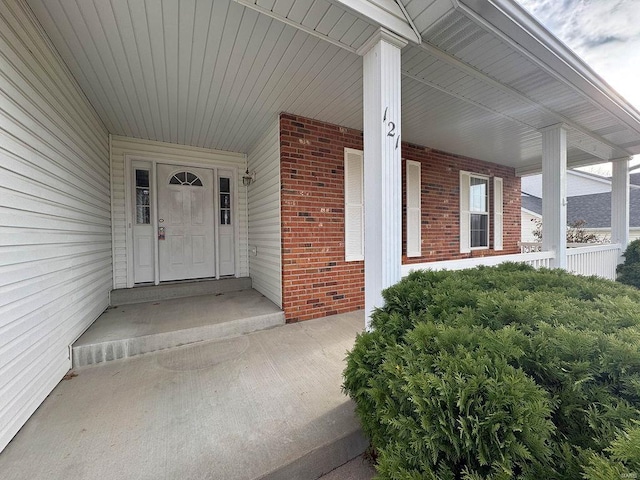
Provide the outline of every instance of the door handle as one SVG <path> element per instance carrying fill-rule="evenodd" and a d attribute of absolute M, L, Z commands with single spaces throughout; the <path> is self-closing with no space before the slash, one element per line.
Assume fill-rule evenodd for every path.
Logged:
<path fill-rule="evenodd" d="M 165 240 L 165 227 L 159 227 L 158 230 L 158 240 Z"/>

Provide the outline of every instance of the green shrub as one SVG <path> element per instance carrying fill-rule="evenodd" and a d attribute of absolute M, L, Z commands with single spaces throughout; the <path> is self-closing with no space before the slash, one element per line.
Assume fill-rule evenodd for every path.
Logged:
<path fill-rule="evenodd" d="M 623 255 L 625 259 L 624 263 L 617 266 L 617 281 L 640 289 L 640 238 L 639 240 L 635 240 L 629 243 Z"/>
<path fill-rule="evenodd" d="M 640 389 L 640 291 L 598 278 L 577 277 L 558 270 L 535 270 L 522 264 L 504 264 L 498 267 L 449 272 L 415 272 L 384 292 L 385 306 L 374 313 L 372 320 L 373 331 L 360 334 L 347 360 L 344 388 L 353 399 L 364 430 L 378 454 L 378 479 L 551 479 L 604 478 L 612 472 L 627 473 L 640 464 Z M 634 440 L 623 447 L 626 436 Z"/>

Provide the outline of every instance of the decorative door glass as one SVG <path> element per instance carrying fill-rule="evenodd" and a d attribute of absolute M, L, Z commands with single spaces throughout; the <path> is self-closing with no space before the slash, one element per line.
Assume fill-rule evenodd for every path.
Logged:
<path fill-rule="evenodd" d="M 220 225 L 231 225 L 231 191 L 230 187 L 231 183 L 230 178 L 226 177 L 220 177 L 219 180 L 220 211 Z"/>
<path fill-rule="evenodd" d="M 149 170 L 143 169 L 135 169 L 135 190 L 136 212 L 136 224 L 141 225 L 147 225 L 151 223 L 150 214 L 150 195 Z"/>

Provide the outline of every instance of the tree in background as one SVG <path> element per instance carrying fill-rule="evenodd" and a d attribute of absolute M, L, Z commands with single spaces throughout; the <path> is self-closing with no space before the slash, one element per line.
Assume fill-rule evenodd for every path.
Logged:
<path fill-rule="evenodd" d="M 582 243 L 593 244 L 606 243 L 607 239 L 603 236 L 601 236 L 586 230 L 586 221 L 582 220 L 577 220 L 567 224 L 567 230 L 566 237 L 567 243 Z M 542 240 L 542 220 L 538 219 L 532 219 L 535 223 L 536 226 L 533 232 L 536 241 L 541 242 Z"/>

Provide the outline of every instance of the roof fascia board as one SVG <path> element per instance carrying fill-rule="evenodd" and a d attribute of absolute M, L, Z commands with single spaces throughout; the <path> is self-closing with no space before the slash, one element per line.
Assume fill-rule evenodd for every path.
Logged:
<path fill-rule="evenodd" d="M 521 7 L 511 0 L 457 0 L 459 7 L 471 17 L 482 24 L 555 78 L 580 92 L 590 101 L 601 108 L 605 109 L 634 131 L 640 134 L 640 112 L 626 101 L 611 87 L 567 47 Z"/>
<path fill-rule="evenodd" d="M 567 172 L 567 174 L 571 173 L 570 174 L 591 180 L 597 182 L 609 185 L 611 184 L 611 180 L 605 177 L 591 173 L 578 170 L 572 170 Z M 613 159 L 609 161 L 614 161 Z"/>
<path fill-rule="evenodd" d="M 566 117 L 543 106 L 511 87 L 503 84 L 432 45 L 427 43 L 423 43 L 417 46 L 427 53 L 473 77 L 499 90 L 505 94 L 509 95 L 547 115 L 554 117 L 560 123 L 566 124 L 568 128 L 581 133 L 610 148 L 620 156 L 627 154 L 622 149 L 606 139 L 598 135 L 588 131 Z M 403 75 L 471 103 L 481 106 L 472 100 L 455 94 L 435 85 L 433 83 L 410 74 L 409 72 L 403 71 Z M 533 129 L 542 130 L 537 126 L 528 124 L 505 114 L 496 111 L 486 106 L 482 105 L 484 109 L 500 115 L 504 117 Z M 610 160 L 590 150 L 586 150 L 585 147 L 577 143 L 571 142 L 573 146 L 599 158 L 604 161 Z"/>
<path fill-rule="evenodd" d="M 541 163 L 539 162 L 537 163 L 533 163 L 516 167 L 515 172 L 516 176 L 523 177 L 525 176 L 541 174 L 542 172 L 541 167 Z M 601 160 L 597 159 L 592 160 L 576 161 L 571 162 L 567 159 L 567 170 L 574 169 L 579 167 L 583 167 L 595 165 L 601 163 L 606 163 Z"/>
<path fill-rule="evenodd" d="M 530 215 L 538 218 L 542 218 L 542 215 L 531 210 L 521 207 L 521 211 Z"/>
<path fill-rule="evenodd" d="M 563 43 L 554 36 L 533 17 L 521 7 L 511 0 L 459 0 L 462 9 L 477 19 L 481 19 L 485 25 L 557 79 L 574 88 L 593 104 L 605 109 L 634 131 L 640 133 L 640 112 L 625 100 L 595 72 Z M 475 5 L 474 9 L 468 5 Z"/>
<path fill-rule="evenodd" d="M 418 33 L 414 29 L 403 11 L 394 0 L 332 0 L 333 3 L 341 5 L 353 12 L 368 19 L 381 26 L 414 43 L 420 44 L 423 40 Z"/>

